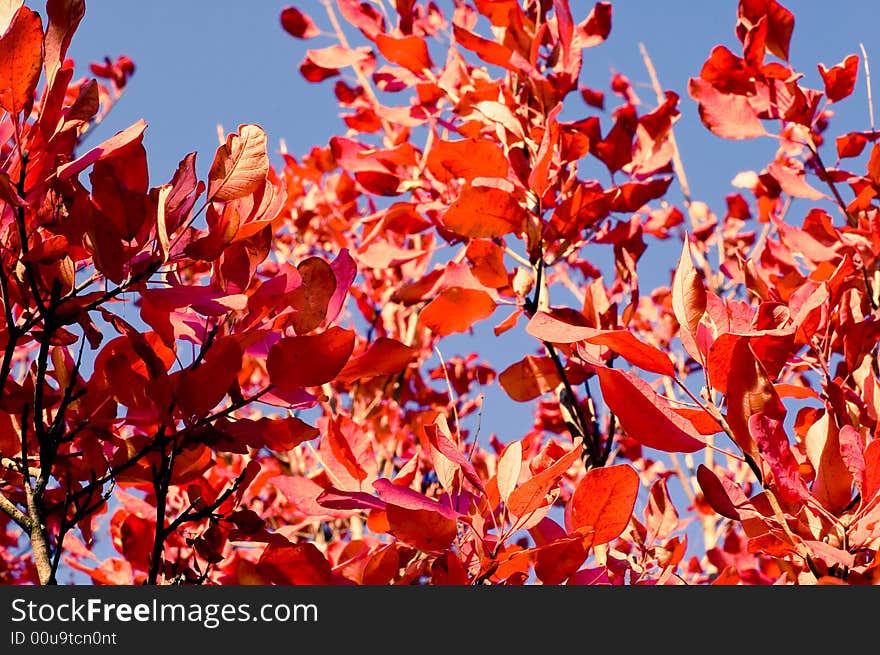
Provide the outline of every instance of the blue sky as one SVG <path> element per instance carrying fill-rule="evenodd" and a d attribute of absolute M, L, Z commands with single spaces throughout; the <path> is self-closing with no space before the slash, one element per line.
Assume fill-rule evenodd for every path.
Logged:
<path fill-rule="evenodd" d="M 124 54 L 134 59 L 137 69 L 121 102 L 90 138 L 91 146 L 143 117 L 149 126 L 144 140 L 150 160 L 150 185 L 167 183 L 182 156 L 196 149 L 199 171 L 204 179 L 216 147 L 218 123 L 228 132 L 245 122 L 259 123 L 267 132 L 273 154 L 283 138 L 289 152 L 297 157 L 345 130 L 332 91 L 333 79 L 317 85 L 304 82 L 297 68 L 307 48 L 330 45 L 330 39 L 296 40 L 280 29 L 279 14 L 285 3 L 266 0 L 195 2 L 163 0 L 89 0 L 86 14 L 69 52 L 85 75 L 88 62 Z M 582 83 L 605 90 L 614 71 L 628 76 L 646 107 L 654 107 L 654 94 L 639 52 L 639 42 L 646 45 L 664 87 L 678 92 L 682 99 L 676 134 L 694 198 L 707 202 L 716 213 L 723 214 L 725 195 L 733 191 L 730 182 L 739 171 L 762 167 L 772 157 L 776 144 L 770 139 L 735 143 L 714 137 L 700 124 L 695 105 L 686 95 L 687 79 L 697 74 L 714 44 L 725 44 L 737 52 L 735 36 L 736 0 L 697 2 L 690 0 L 621 0 L 614 3 L 612 33 L 607 43 L 586 52 Z M 797 19 L 791 50 L 793 65 L 806 73 L 807 84 L 821 89 L 816 62 L 831 66 L 865 45 L 880 80 L 880 41 L 877 37 L 877 14 L 867 0 L 838 0 L 833 3 L 787 2 Z M 490 328 L 508 314 L 503 309 L 479 326 L 474 337 L 454 337 L 442 345 L 445 358 L 476 350 L 499 371 L 537 345 L 519 329 L 495 340 Z M 497 432 L 504 442 L 522 436 L 531 424 L 530 406 L 513 403 L 497 387 L 488 391 L 481 435 Z M 666 247 L 650 248 L 639 268 L 643 291 L 667 283 L 681 246 L 671 242 Z M 869 127 L 863 70 L 855 94 L 840 107 L 830 134 Z M 295 5 L 315 18 L 320 27 L 328 25 L 320 1 L 302 0 Z M 582 117 L 594 112 L 573 95 L 566 108 Z M 799 222 L 809 207 L 795 205 L 788 216 Z M 580 0 L 571 1 L 576 15 L 584 15 Z M 826 147 L 825 162 L 835 161 L 832 145 Z M 617 98 L 609 96 L 606 103 L 613 109 Z"/>

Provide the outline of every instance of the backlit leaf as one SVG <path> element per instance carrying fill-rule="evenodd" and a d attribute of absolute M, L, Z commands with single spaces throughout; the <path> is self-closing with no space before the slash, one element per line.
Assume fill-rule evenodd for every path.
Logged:
<path fill-rule="evenodd" d="M 354 332 L 333 326 L 320 334 L 282 338 L 269 351 L 267 359 L 267 368 L 272 384 L 283 390 L 301 387 L 318 386 L 330 381 L 343 369 L 353 351 L 354 343 Z"/>
<path fill-rule="evenodd" d="M 690 78 L 688 88 L 689 96 L 699 104 L 699 115 L 705 126 L 716 135 L 730 139 L 748 139 L 765 135 L 766 131 L 758 118 L 757 113 L 749 103 L 746 97 L 718 91 L 712 84 L 701 78 Z"/>
<path fill-rule="evenodd" d="M 624 373 L 616 369 L 597 368 L 603 397 L 609 408 L 617 417 L 621 426 L 628 436 L 646 446 L 668 452 L 692 452 L 702 449 L 705 445 L 692 423 L 675 413 L 663 399 L 646 383 L 631 373 Z"/>
<path fill-rule="evenodd" d="M 473 324 L 490 316 L 494 311 L 496 304 L 489 294 L 483 291 L 459 287 L 451 287 L 442 292 L 423 309 L 419 317 L 420 323 L 438 335 L 443 336 L 458 332 L 465 332 L 470 329 Z"/>
<path fill-rule="evenodd" d="M 43 58 L 43 39 L 42 22 L 39 14 L 26 7 L 20 7 L 9 28 L 0 38 L 0 106 L 11 114 L 15 116 L 33 104 L 35 90 L 40 77 Z"/>
<path fill-rule="evenodd" d="M 561 379 L 552 360 L 548 357 L 540 357 L 528 355 L 524 359 L 511 365 L 499 374 L 498 380 L 502 387 L 513 400 L 520 402 L 530 401 L 548 392 L 552 391 L 561 383 Z"/>
<path fill-rule="evenodd" d="M 628 524 L 634 508 L 640 486 L 639 477 L 635 470 L 627 463 L 608 467 L 595 468 L 588 471 L 579 483 L 570 499 L 571 525 L 573 531 L 587 532 L 592 531 L 593 543 L 597 545 L 607 543 L 617 538 L 621 534 Z"/>
<path fill-rule="evenodd" d="M 581 439 L 577 438 L 572 449 L 563 455 L 543 471 L 529 479 L 512 491 L 508 498 L 507 507 L 510 514 L 522 519 L 538 509 L 545 504 L 547 495 L 557 484 L 559 480 L 578 459 L 582 453 Z"/>
<path fill-rule="evenodd" d="M 526 212 L 512 193 L 493 186 L 476 186 L 469 184 L 464 187 L 456 200 L 448 209 L 441 219 L 445 228 L 463 237 L 484 238 L 495 238 L 511 233 L 518 233 L 523 230 L 526 218 Z"/>
<path fill-rule="evenodd" d="M 217 150 L 209 172 L 207 195 L 208 200 L 227 202 L 246 196 L 258 190 L 264 183 L 269 170 L 269 161 L 266 149 L 267 145 L 266 135 L 262 128 L 253 124 L 244 124 L 239 126 L 239 134 L 229 134 L 225 144 L 220 146 Z"/>

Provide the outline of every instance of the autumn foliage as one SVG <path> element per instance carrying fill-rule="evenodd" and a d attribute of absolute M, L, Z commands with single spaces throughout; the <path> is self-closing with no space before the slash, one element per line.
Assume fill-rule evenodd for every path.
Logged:
<path fill-rule="evenodd" d="M 148 128 L 143 120 L 89 148 L 80 145 L 113 106 L 136 68 L 126 56 L 93 64 L 84 78 L 65 54 L 86 8 L 82 0 L 48 0 L 43 8 L 17 1 L 0 6 L 0 350 L 0 581 L 10 584 L 65 582 L 73 571 L 97 584 L 872 584 L 880 581 L 879 339 L 880 135 L 872 129 L 833 135 L 833 106 L 853 93 L 862 61 L 856 54 L 818 72 L 825 88 L 811 89 L 787 60 L 796 20 L 777 0 L 739 0 L 731 47 L 717 45 L 680 94 L 656 87 L 656 103 L 640 102 L 625 75 L 613 76 L 608 94 L 581 83 L 582 65 L 611 32 L 613 6 L 554 0 L 395 1 L 391 15 L 358 0 L 282 9 L 279 28 L 302 42 L 301 76 L 327 89 L 327 106 L 341 109 L 340 134 L 299 157 L 271 145 L 280 137 L 249 123 L 224 136 L 202 181 L 190 152 L 174 171 L 147 172 Z M 673 133 L 683 103 L 694 103 L 706 128 L 722 139 L 776 139 L 776 156 L 739 177 L 729 196 L 692 199 Z M 502 371 L 476 353 L 458 355 L 443 346 L 446 339 L 482 324 L 528 335 L 534 346 Z M 514 403 L 533 403 L 535 420 L 516 435 L 480 431 L 484 388 L 498 384 Z M 669 277 L 639 268 L 645 250 L 669 240 L 682 242 Z M 614 263 L 604 274 L 595 263 L 600 252 Z"/>

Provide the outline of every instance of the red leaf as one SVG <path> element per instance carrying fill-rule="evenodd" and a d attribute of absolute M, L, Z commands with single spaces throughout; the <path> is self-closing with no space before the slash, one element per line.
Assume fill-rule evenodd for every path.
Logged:
<path fill-rule="evenodd" d="M 71 246 L 63 235 L 52 235 L 46 239 L 32 246 L 30 250 L 20 258 L 22 262 L 34 262 L 44 264 L 52 264 L 68 255 Z"/>
<path fill-rule="evenodd" d="M 313 330 L 318 327 L 324 322 L 329 304 L 336 290 L 336 279 L 333 269 L 326 261 L 319 257 L 308 257 L 297 265 L 297 270 L 302 279 L 301 285 L 292 291 L 288 300 L 290 307 L 295 310 L 291 323 L 297 335 L 302 335 Z"/>
<path fill-rule="evenodd" d="M 617 212 L 637 212 L 650 201 L 661 197 L 665 194 L 672 182 L 672 178 L 668 177 L 644 182 L 629 182 L 622 184 L 615 189 L 611 198 L 611 210 Z"/>
<path fill-rule="evenodd" d="M 851 132 L 836 138 L 836 145 L 838 156 L 840 159 L 855 157 L 859 156 L 870 139 L 865 134 L 858 132 Z"/>
<path fill-rule="evenodd" d="M 740 0 L 738 11 L 740 22 L 737 27 L 737 36 L 743 41 L 747 28 L 743 21 L 755 26 L 763 17 L 767 24 L 767 30 L 765 46 L 768 51 L 780 58 L 787 61 L 789 57 L 789 47 L 795 20 L 793 14 L 775 0 Z"/>
<path fill-rule="evenodd" d="M 364 492 L 352 491 L 344 491 L 332 488 L 324 490 L 317 498 L 316 501 L 320 506 L 332 509 L 351 510 L 374 510 L 385 511 L 387 508 L 387 504 L 373 495 Z"/>
<path fill-rule="evenodd" d="M 773 475 L 774 487 L 780 497 L 787 502 L 798 503 L 806 500 L 810 494 L 799 474 L 798 464 L 791 450 L 787 435 L 782 422 L 763 413 L 756 413 L 748 418 L 748 427 L 761 455 L 769 466 Z"/>
<path fill-rule="evenodd" d="M 401 194 L 400 185 L 401 180 L 398 176 L 390 172 L 384 171 L 365 170 L 361 171 L 357 171 L 354 176 L 358 183 L 369 193 L 376 195 L 389 197 L 396 196 Z"/>
<path fill-rule="evenodd" d="M 267 582 L 282 585 L 323 585 L 330 584 L 332 576 L 330 564 L 323 555 L 313 543 L 270 543 L 265 549 L 256 565 L 256 570 Z"/>
<path fill-rule="evenodd" d="M 849 504 L 852 496 L 853 477 L 843 457 L 842 446 L 836 421 L 827 411 L 810 425 L 804 438 L 806 455 L 815 472 L 815 477 L 811 485 L 811 493 L 815 499 L 830 511 L 838 513 Z M 858 434 L 856 433 L 857 442 L 850 444 L 860 446 Z"/>
<path fill-rule="evenodd" d="M 324 48 L 308 50 L 306 54 L 306 61 L 322 69 L 333 70 L 356 65 L 372 57 L 369 47 L 360 47 L 353 49 L 345 47 L 341 45 L 332 45 Z"/>
<path fill-rule="evenodd" d="M 851 426 L 847 424 L 840 429 L 838 437 L 841 458 L 850 474 L 857 489 L 865 499 L 866 467 L 864 443 L 860 432 Z"/>
<path fill-rule="evenodd" d="M 146 194 L 148 187 L 148 169 L 146 152 L 139 138 L 121 147 L 111 154 L 102 155 L 95 163 L 90 176 L 92 201 L 106 220 L 110 221 L 123 240 L 132 240 L 138 235 L 147 219 Z"/>
<path fill-rule="evenodd" d="M 48 23 L 44 40 L 44 60 L 47 82 L 46 87 L 51 89 L 56 73 L 63 63 L 72 37 L 85 13 L 85 0 L 49 0 L 46 4 L 46 11 L 48 18 Z"/>
<path fill-rule="evenodd" d="M 612 4 L 608 2 L 597 2 L 585 21 L 577 27 L 578 47 L 585 48 L 593 47 L 600 44 L 606 40 L 610 33 L 612 25 Z"/>
<path fill-rule="evenodd" d="M 319 436 L 319 431 L 298 418 L 293 416 L 277 418 L 262 417 L 256 421 L 257 433 L 264 447 L 276 452 L 286 451 L 294 448 L 301 443 L 312 440 Z"/>
<path fill-rule="evenodd" d="M 776 418 L 784 417 L 785 410 L 764 366 L 752 351 L 748 337 L 727 333 L 720 336 L 712 345 L 709 350 L 706 367 L 711 386 L 727 397 L 727 410 L 726 419 L 733 435 L 739 446 L 750 455 L 756 455 L 755 446 L 748 427 L 749 418 L 756 413 L 762 412 Z"/>
<path fill-rule="evenodd" d="M 485 493 L 484 485 L 472 463 L 459 448 L 453 442 L 444 416 L 440 414 L 433 425 L 425 426 L 425 432 L 429 440 L 441 455 L 460 468 L 465 478 L 478 490 Z"/>
<path fill-rule="evenodd" d="M 343 369 L 353 351 L 354 343 L 354 332 L 333 326 L 321 334 L 282 338 L 269 351 L 267 359 L 267 369 L 272 384 L 283 390 L 288 390 L 303 387 L 318 386 L 330 381 Z"/>
<path fill-rule="evenodd" d="M 553 361 L 548 357 L 540 357 L 528 355 L 521 360 L 511 365 L 501 372 L 498 379 L 502 387 L 512 399 L 518 402 L 527 402 L 555 389 L 561 381 Z"/>
<path fill-rule="evenodd" d="M 526 211 L 518 202 L 512 193 L 493 186 L 474 186 L 468 183 L 462 190 L 456 200 L 447 210 L 441 220 L 445 228 L 463 237 L 482 238 L 495 238 L 510 233 L 518 233 L 523 230 L 526 219 Z"/>
<path fill-rule="evenodd" d="M 329 445 L 334 458 L 338 462 L 342 465 L 351 477 L 361 483 L 368 478 L 368 473 L 361 465 L 351 446 L 342 431 L 337 421 L 331 417 L 327 423 L 327 432 L 324 438 Z"/>
<path fill-rule="evenodd" d="M 376 490 L 380 498 L 390 505 L 401 507 L 406 509 L 437 513 L 454 522 L 458 518 L 458 514 L 451 508 L 408 487 L 397 485 L 385 478 L 381 478 L 373 481 L 373 486 Z"/>
<path fill-rule="evenodd" d="M 639 340 L 636 336 L 627 330 L 615 330 L 607 331 L 569 323 L 548 313 L 539 311 L 531 319 L 526 329 L 528 333 L 543 341 L 564 344 L 584 341 L 592 344 L 606 346 L 635 366 L 662 375 L 674 376 L 674 366 L 668 355 L 656 348 Z"/>
<path fill-rule="evenodd" d="M 747 139 L 762 136 L 766 133 L 755 111 L 744 96 L 719 92 L 712 84 L 701 78 L 690 78 L 688 88 L 689 96 L 699 104 L 699 113 L 702 121 L 709 130 L 721 137 L 731 139 Z"/>
<path fill-rule="evenodd" d="M 574 343 L 595 336 L 601 331 L 584 325 L 575 325 L 546 312 L 538 311 L 530 320 L 526 328 L 527 332 L 539 340 L 557 344 Z"/>
<path fill-rule="evenodd" d="M 143 133 L 147 126 L 146 122 L 141 119 L 126 129 L 121 131 L 76 159 L 58 168 L 57 173 L 58 178 L 64 180 L 79 173 L 100 159 L 111 156 L 115 152 L 134 142 L 140 143 Z"/>
<path fill-rule="evenodd" d="M 457 526 L 456 522 L 436 512 L 402 507 L 390 503 L 385 510 L 389 526 L 389 533 L 406 543 L 424 552 L 433 553 L 441 553 L 447 550 L 457 535 Z"/>
<path fill-rule="evenodd" d="M 603 397 L 609 408 L 616 416 L 627 435 L 645 446 L 668 452 L 692 452 L 702 449 L 705 445 L 691 423 L 674 412 L 663 399 L 658 396 L 648 384 L 630 373 L 624 373 L 615 369 L 597 368 Z"/>
<path fill-rule="evenodd" d="M 279 490 L 296 508 L 300 512 L 311 518 L 320 518 L 324 517 L 343 518 L 351 516 L 355 511 L 351 510 L 333 509 L 322 506 L 317 503 L 317 499 L 325 489 L 309 478 L 298 475 L 279 475 L 271 478 L 269 482 Z"/>
<path fill-rule="evenodd" d="M 859 59 L 857 55 L 849 55 L 840 63 L 827 70 L 823 64 L 818 64 L 818 70 L 824 82 L 826 96 L 830 102 L 836 102 L 849 96 L 853 92 L 857 79 Z"/>
<path fill-rule="evenodd" d="M 194 369 L 186 369 L 179 379 L 175 394 L 179 408 L 186 414 L 200 417 L 216 406 L 224 397 L 240 371 L 242 360 L 242 349 L 235 336 L 227 336 L 219 339 L 210 346 L 201 365 Z"/>
<path fill-rule="evenodd" d="M 817 200 L 826 199 L 828 196 L 809 185 L 806 181 L 806 177 L 804 171 L 796 171 L 776 161 L 769 163 L 768 172 L 779 184 L 782 191 L 793 197 L 805 198 L 809 200 Z"/>
<path fill-rule="evenodd" d="M 280 16 L 281 25 L 285 31 L 296 38 L 307 39 L 317 36 L 320 32 L 310 17 L 296 8 L 291 6 L 283 9 Z"/>
<path fill-rule="evenodd" d="M 470 329 L 473 324 L 490 316 L 494 311 L 496 304 L 489 294 L 483 291 L 458 287 L 451 287 L 442 292 L 423 309 L 419 317 L 419 323 L 442 337 L 457 332 L 465 332 Z"/>
<path fill-rule="evenodd" d="M 368 3 L 361 0 L 337 0 L 340 12 L 345 19 L 354 26 L 358 28 L 368 39 L 375 40 L 377 33 L 385 31 L 385 24 L 384 19 L 380 11 Z"/>
<path fill-rule="evenodd" d="M 511 63 L 512 51 L 501 43 L 480 36 L 455 23 L 452 26 L 456 44 L 471 51 L 487 63 L 509 69 L 513 68 Z"/>
<path fill-rule="evenodd" d="M 0 38 L 0 106 L 14 116 L 16 121 L 18 114 L 32 105 L 36 87 L 40 77 L 43 55 L 43 39 L 42 22 L 39 15 L 26 7 L 21 7 L 17 12 L 10 27 Z"/>
<path fill-rule="evenodd" d="M 570 500 L 571 521 L 572 529 L 576 531 L 592 531 L 593 544 L 598 545 L 607 543 L 617 538 L 627 526 L 633 511 L 640 487 L 639 475 L 628 463 L 609 467 L 595 468 L 588 471 L 579 483 Z"/>
<path fill-rule="evenodd" d="M 648 543 L 658 540 L 665 540 L 678 528 L 679 516 L 669 495 L 665 478 L 659 478 L 651 487 L 645 514 L 645 524 L 648 529 Z"/>
<path fill-rule="evenodd" d="M 508 285 L 508 274 L 504 262 L 504 253 L 501 247 L 490 240 L 474 239 L 469 243 L 465 254 L 472 267 L 472 272 L 479 282 L 488 288 L 498 289 Z"/>
<path fill-rule="evenodd" d="M 578 570 L 586 558 L 588 551 L 589 541 L 582 538 L 563 538 L 533 550 L 536 556 L 535 563 L 535 575 L 546 585 L 557 585 L 563 582 Z"/>
<path fill-rule="evenodd" d="M 499 178 L 506 177 L 509 166 L 507 159 L 498 143 L 488 139 L 464 139 L 456 141 L 438 140 L 431 148 L 427 156 L 427 169 L 439 180 L 445 182 L 455 178 L 463 178 L 470 183 L 476 177 Z"/>
<path fill-rule="evenodd" d="M 880 489 L 880 440 L 873 440 L 866 448 L 864 452 L 865 465 L 864 490 L 864 497 L 865 501 L 872 499 Z"/>
<path fill-rule="evenodd" d="M 379 376 L 395 374 L 406 369 L 409 363 L 417 357 L 418 353 L 416 349 L 407 346 L 396 340 L 384 337 L 378 337 L 365 351 L 351 359 L 336 378 L 338 382 L 348 384 L 355 381 Z"/>
<path fill-rule="evenodd" d="M 675 413 L 690 421 L 699 434 L 704 435 L 712 435 L 721 432 L 722 428 L 716 419 L 710 414 L 703 409 L 689 408 L 671 408 Z"/>
<path fill-rule="evenodd" d="M 598 334 L 584 339 L 588 343 L 606 346 L 625 359 L 631 364 L 648 371 L 662 375 L 674 376 L 675 372 L 674 365 L 667 354 L 655 347 L 641 341 L 632 333 L 627 330 L 616 330 L 612 331 L 602 331 Z"/>
<path fill-rule="evenodd" d="M 734 484 L 718 478 L 716 474 L 704 465 L 700 464 L 697 471 L 697 480 L 706 500 L 715 512 L 725 517 L 735 520 L 741 520 L 741 516 L 727 489 Z M 736 487 L 741 498 L 736 499 L 740 502 L 746 501 L 745 495 Z"/>
<path fill-rule="evenodd" d="M 556 486 L 559 480 L 568 470 L 580 456 L 582 451 L 582 440 L 577 438 L 572 449 L 558 459 L 539 474 L 534 476 L 512 491 L 506 504 L 510 514 L 519 518 L 523 518 L 529 515 L 545 504 L 547 494 Z"/>
<path fill-rule="evenodd" d="M 324 326 L 330 325 L 339 315 L 344 305 L 350 288 L 357 274 L 357 267 L 347 248 L 342 248 L 331 264 L 332 269 L 336 279 L 335 291 L 328 304 Z"/>
<path fill-rule="evenodd" d="M 383 56 L 390 61 L 420 75 L 424 70 L 431 70 L 433 66 L 425 40 L 420 37 L 414 35 L 402 37 L 395 37 L 380 32 L 376 36 L 376 45 Z"/>

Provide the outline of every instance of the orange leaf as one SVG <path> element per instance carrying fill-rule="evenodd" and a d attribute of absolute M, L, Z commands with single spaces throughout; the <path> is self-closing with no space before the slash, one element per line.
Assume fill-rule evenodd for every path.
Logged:
<path fill-rule="evenodd" d="M 419 323 L 441 336 L 445 336 L 457 332 L 465 332 L 476 322 L 484 319 L 492 314 L 496 306 L 495 301 L 484 291 L 459 287 L 452 287 L 443 291 L 423 309 L 419 317 Z"/>
<path fill-rule="evenodd" d="M 547 495 L 560 479 L 580 456 L 582 449 L 582 438 L 577 438 L 572 449 L 558 459 L 553 464 L 512 491 L 507 502 L 507 508 L 510 514 L 519 518 L 525 517 L 540 508 L 545 502 Z"/>
<path fill-rule="evenodd" d="M 343 434 L 337 421 L 332 418 L 328 419 L 328 427 L 327 432 L 324 438 L 329 443 L 330 449 L 335 459 L 340 463 L 352 477 L 360 483 L 368 477 L 367 471 L 360 464 L 348 441 Z"/>
<path fill-rule="evenodd" d="M 634 508 L 640 485 L 639 476 L 628 463 L 609 467 L 590 469 L 580 481 L 570 500 L 571 512 L 571 524 L 574 531 L 592 531 L 593 543 L 597 545 L 607 543 L 615 539 L 621 534 L 628 524 Z"/>
<path fill-rule="evenodd" d="M 390 61 L 406 68 L 417 75 L 426 69 L 430 70 L 433 66 L 425 40 L 417 36 L 413 35 L 402 37 L 394 37 L 380 32 L 376 37 L 376 44 L 382 55 Z"/>
<path fill-rule="evenodd" d="M 532 400 L 556 388 L 561 381 L 553 361 L 548 357 L 540 357 L 528 355 L 521 360 L 509 366 L 499 376 L 499 383 L 512 399 L 518 402 L 524 402 Z"/>
<path fill-rule="evenodd" d="M 526 211 L 517 201 L 512 193 L 493 186 L 474 186 L 468 182 L 457 199 L 447 210 L 442 219 L 443 227 L 464 237 L 481 238 L 496 238 L 512 232 L 517 233 L 523 230 L 526 219 Z"/>
<path fill-rule="evenodd" d="M 647 383 L 630 373 L 624 373 L 616 369 L 596 368 L 603 396 L 609 408 L 616 416 L 627 435 L 645 446 L 668 452 L 692 452 L 702 449 L 705 445 L 693 425 L 673 411 L 668 405 Z"/>
<path fill-rule="evenodd" d="M 354 332 L 333 326 L 321 334 L 283 338 L 270 349 L 267 359 L 267 369 L 272 384 L 283 390 L 321 385 L 333 379 L 344 367 L 353 351 L 354 343 Z"/>
<path fill-rule="evenodd" d="M 21 7 L 16 14 L 7 32 L 0 37 L 0 106 L 14 116 L 16 121 L 18 114 L 32 105 L 35 91 L 40 75 L 43 58 L 43 39 L 42 22 L 39 15 L 26 7 Z"/>
<path fill-rule="evenodd" d="M 267 143 L 266 135 L 262 128 L 253 124 L 244 124 L 239 126 L 239 133 L 228 135 L 226 143 L 218 148 L 209 172 L 207 199 L 225 202 L 243 197 L 255 192 L 264 184 L 269 170 L 269 161 L 266 149 Z"/>
<path fill-rule="evenodd" d="M 351 359 L 336 378 L 338 382 L 347 383 L 378 376 L 395 374 L 405 369 L 408 365 L 418 354 L 417 350 L 409 347 L 396 340 L 384 337 L 379 337 L 362 353 Z"/>
<path fill-rule="evenodd" d="M 456 141 L 439 140 L 432 147 L 427 157 L 427 169 L 439 180 L 445 182 L 455 178 L 463 178 L 470 182 L 476 177 L 502 178 L 506 177 L 509 165 L 502 149 L 495 141 L 484 139 L 465 139 Z"/>
<path fill-rule="evenodd" d="M 504 264 L 502 248 L 491 240 L 474 239 L 470 242 L 466 250 L 466 256 L 472 267 L 472 272 L 479 282 L 487 287 L 497 289 L 508 285 L 508 274 Z"/>
<path fill-rule="evenodd" d="M 627 330 L 615 330 L 600 333 L 585 340 L 589 343 L 606 346 L 635 366 L 661 375 L 674 376 L 674 366 L 668 355 L 655 347 L 641 341 L 633 334 Z"/>

